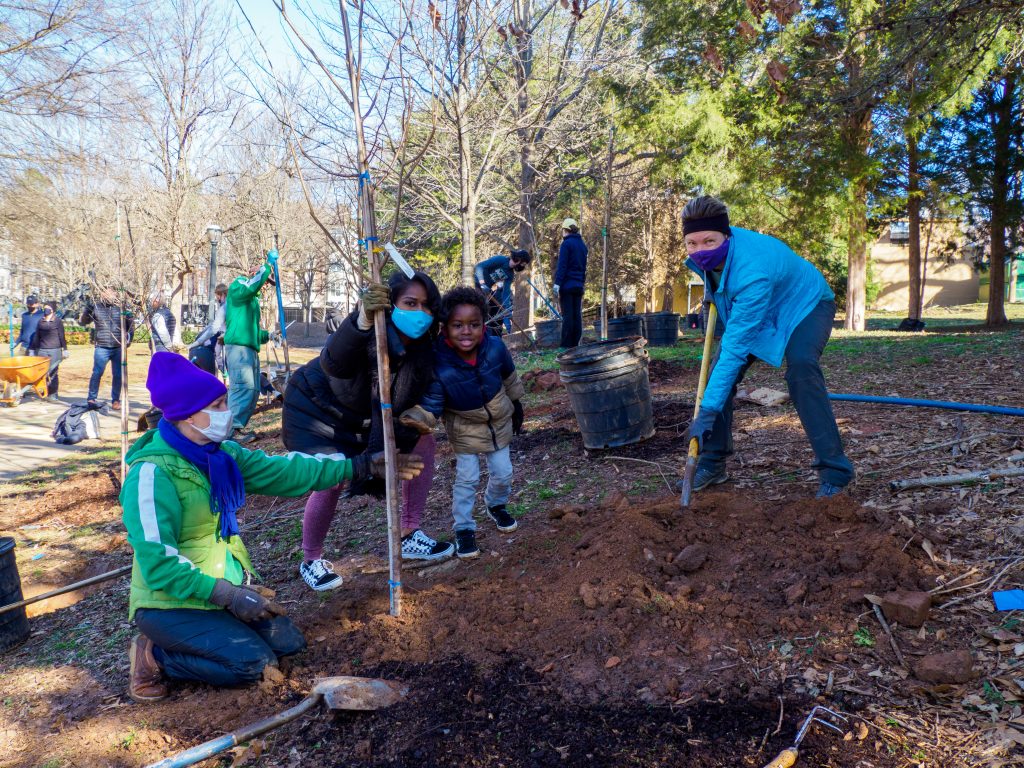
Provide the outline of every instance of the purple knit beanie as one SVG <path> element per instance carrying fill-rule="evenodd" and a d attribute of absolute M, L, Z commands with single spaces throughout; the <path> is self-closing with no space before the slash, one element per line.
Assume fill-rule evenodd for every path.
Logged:
<path fill-rule="evenodd" d="M 180 355 L 171 352 L 159 351 L 154 354 L 150 363 L 146 384 L 151 396 L 152 405 L 162 411 L 165 418 L 171 421 L 183 420 L 203 409 L 226 393 L 226 387 L 218 378 L 202 370 Z"/>

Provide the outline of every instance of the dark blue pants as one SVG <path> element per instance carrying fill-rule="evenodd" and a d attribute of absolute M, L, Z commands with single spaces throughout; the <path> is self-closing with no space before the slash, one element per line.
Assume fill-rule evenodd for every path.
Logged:
<path fill-rule="evenodd" d="M 259 681 L 265 665 L 276 662 L 278 657 L 296 653 L 307 647 L 302 632 L 285 616 L 245 624 L 225 610 L 175 609 L 139 609 L 135 615 L 135 622 L 140 632 L 152 640 L 155 646 L 154 655 L 168 678 L 204 682 L 220 687 L 236 686 Z"/>
<path fill-rule="evenodd" d="M 122 380 L 121 357 L 121 347 L 108 348 L 96 346 L 94 350 L 94 362 L 88 390 L 88 401 L 94 401 L 98 397 L 100 382 L 108 362 L 112 365 L 112 391 L 111 400 L 115 402 L 120 401 Z"/>
<path fill-rule="evenodd" d="M 583 294 L 582 290 L 576 291 L 560 290 L 559 297 L 562 317 L 561 338 L 561 347 L 570 348 L 578 346 L 582 337 L 582 300 Z"/>
<path fill-rule="evenodd" d="M 836 309 L 834 301 L 821 301 L 795 329 L 785 349 L 786 372 L 785 376 L 790 396 L 815 455 L 814 467 L 818 472 L 820 481 L 844 488 L 854 477 L 853 466 L 845 454 L 820 365 L 820 357 L 830 336 Z M 724 408 L 704 446 L 699 463 L 709 469 L 720 468 L 734 451 L 732 437 L 733 399 L 745 373 L 756 358 L 750 357 L 741 370 Z"/>

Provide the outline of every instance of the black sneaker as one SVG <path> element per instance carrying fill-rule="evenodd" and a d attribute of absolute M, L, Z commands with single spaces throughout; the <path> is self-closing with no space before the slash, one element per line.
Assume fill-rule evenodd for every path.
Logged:
<path fill-rule="evenodd" d="M 480 553 L 479 549 L 476 543 L 475 531 L 468 529 L 456 530 L 456 553 L 458 558 L 463 559 L 468 559 L 477 557 Z"/>
<path fill-rule="evenodd" d="M 401 539 L 402 560 L 424 560 L 429 561 L 445 559 L 455 553 L 455 546 L 450 542 L 439 542 L 431 538 L 421 530 L 418 529 Z"/>
<path fill-rule="evenodd" d="M 302 562 L 299 567 L 300 574 L 309 587 L 316 591 L 326 591 L 342 586 L 343 581 L 342 577 L 333 571 L 333 565 L 328 561 L 321 558 L 308 563 Z"/>
<path fill-rule="evenodd" d="M 518 526 L 517 522 L 507 510 L 506 505 L 502 504 L 487 508 L 487 514 L 495 523 L 499 532 L 510 532 L 516 530 Z"/>

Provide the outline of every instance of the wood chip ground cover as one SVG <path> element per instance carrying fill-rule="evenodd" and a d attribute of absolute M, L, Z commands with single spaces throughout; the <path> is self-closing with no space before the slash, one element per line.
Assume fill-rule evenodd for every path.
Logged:
<path fill-rule="evenodd" d="M 407 568 L 407 609 L 401 620 L 388 617 L 383 575 L 384 527 L 376 501 L 343 502 L 326 547 L 347 582 L 328 596 L 310 593 L 296 578 L 302 500 L 255 498 L 242 519 L 256 564 L 307 635 L 311 648 L 283 666 L 284 678 L 242 691 L 179 685 L 168 702 L 142 707 L 126 699 L 127 583 L 116 582 L 35 619 L 29 643 L 0 657 L 0 766 L 137 766 L 296 703 L 319 674 L 378 674 L 409 681 L 413 695 L 392 710 L 368 716 L 318 714 L 226 759 L 266 766 L 343 762 L 347 765 L 763 765 L 790 740 L 800 719 L 817 700 L 851 716 L 847 737 L 812 731 L 801 764 L 837 766 L 1014 765 L 1024 740 L 1024 615 L 992 613 L 990 591 L 1022 585 L 1021 480 L 891 495 L 889 480 L 1004 465 L 1006 456 L 1021 450 L 1024 424 L 994 416 L 840 403 L 835 411 L 860 477 L 850 497 L 814 503 L 812 460 L 791 405 L 737 407 L 734 483 L 696 497 L 691 513 L 680 516 L 672 484 L 678 473 L 696 373 L 689 350 L 651 364 L 657 433 L 643 444 L 601 453 L 584 452 L 564 389 L 527 396 L 528 433 L 514 443 L 517 532 L 505 537 L 481 520 L 481 559 L 435 570 Z M 1009 404 L 1021 387 L 1021 333 L 944 333 L 933 337 L 892 334 L 879 344 L 841 337 L 823 359 L 832 390 Z M 41 493 L 29 492 L 4 502 L 4 527 L 19 540 L 19 568 L 28 588 L 90 574 L 127 561 L 111 477 L 100 472 L 76 475 Z M 932 614 L 921 629 L 891 626 L 892 643 L 863 596 L 895 589 L 932 590 Z M 963 685 L 918 682 L 914 668 L 927 653 L 970 650 L 976 676 Z M 436 535 L 450 527 L 451 456 L 443 440 L 425 528 Z M 280 452 L 276 412 L 259 415 L 260 448 Z M 754 366 L 747 383 L 785 390 L 780 372 Z"/>

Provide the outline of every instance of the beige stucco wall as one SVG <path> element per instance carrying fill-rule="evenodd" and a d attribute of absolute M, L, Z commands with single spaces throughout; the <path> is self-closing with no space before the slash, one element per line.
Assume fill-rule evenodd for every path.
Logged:
<path fill-rule="evenodd" d="M 925 280 L 924 307 L 937 306 L 952 306 L 977 302 L 979 298 L 979 276 L 971 263 L 964 258 L 961 236 L 955 222 L 941 222 L 934 225 L 929 246 Z M 909 304 L 908 283 L 908 249 L 906 245 L 895 245 L 890 242 L 888 229 L 871 248 L 874 277 L 883 287 L 871 308 L 881 310 L 906 311 Z M 924 251 L 928 225 L 926 221 L 922 226 L 922 251 Z"/>

